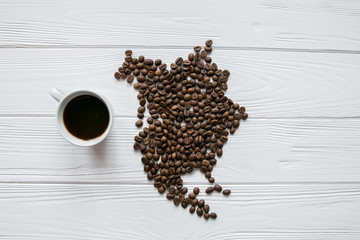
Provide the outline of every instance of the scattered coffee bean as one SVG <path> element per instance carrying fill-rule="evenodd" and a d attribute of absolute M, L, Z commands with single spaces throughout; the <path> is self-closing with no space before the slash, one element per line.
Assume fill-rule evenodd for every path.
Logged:
<path fill-rule="evenodd" d="M 141 127 L 143 125 L 143 121 L 142 120 L 138 120 L 135 124 L 137 127 Z"/>
<path fill-rule="evenodd" d="M 183 184 L 182 175 L 190 173 L 197 167 L 203 173 L 210 183 L 216 182 L 211 173 L 217 162 L 217 157 L 223 156 L 223 146 L 228 140 L 229 134 L 234 134 L 242 121 L 248 118 L 245 107 L 235 103 L 225 95 L 230 74 L 228 70 L 221 70 L 209 55 L 212 51 L 212 40 L 206 40 L 204 49 L 200 46 L 194 47 L 194 53 L 190 53 L 185 60 L 180 56 L 169 67 L 159 59 L 153 60 L 141 56 L 134 58 L 130 49 L 125 51 L 125 61 L 114 74 L 115 79 L 126 79 L 129 84 L 136 80 L 133 86 L 138 92 L 139 107 L 137 113 L 138 119 L 143 119 L 147 109 L 149 116 L 146 121 L 150 126 L 143 127 L 143 120 L 136 121 L 135 126 L 144 128 L 134 137 L 135 142 L 133 148 L 143 154 L 141 160 L 144 165 L 144 170 L 148 179 L 154 181 L 154 185 L 160 194 L 167 192 L 166 198 L 173 201 L 176 206 L 180 205 L 185 208 L 191 204 L 189 212 L 194 214 L 195 210 L 199 216 L 204 216 L 205 219 L 217 217 L 215 213 L 209 213 L 210 206 L 203 201 L 196 198 L 200 191 L 198 187 L 194 188 L 192 192 L 188 193 L 188 189 Z M 216 184 L 212 187 L 208 187 L 205 192 L 210 193 L 214 191 L 221 192 L 225 195 L 229 195 L 231 191 L 227 189 L 223 191 L 220 185 Z"/>
<path fill-rule="evenodd" d="M 115 72 L 114 76 L 118 81 L 121 77 L 121 74 L 119 72 Z"/>
<path fill-rule="evenodd" d="M 200 208 L 204 206 L 205 202 L 204 200 L 199 200 L 198 205 Z"/>
<path fill-rule="evenodd" d="M 126 50 L 125 53 L 126 56 L 131 56 L 132 54 L 132 50 Z"/>
<path fill-rule="evenodd" d="M 203 208 L 204 212 L 207 213 L 209 212 L 210 208 L 208 204 L 205 204 Z"/>
<path fill-rule="evenodd" d="M 203 214 L 203 210 L 201 208 L 197 208 L 196 212 L 199 217 L 200 215 L 200 218 Z"/>
<path fill-rule="evenodd" d="M 222 187 L 220 185 L 216 184 L 214 187 L 214 190 L 218 192 L 221 192 L 222 191 Z"/>
<path fill-rule="evenodd" d="M 224 189 L 222 193 L 224 194 L 222 195 L 230 195 L 231 191 L 232 190 L 227 189 L 225 191 Z"/>
<path fill-rule="evenodd" d="M 218 218 L 217 217 L 217 214 L 213 212 L 211 214 L 210 212 L 210 217 L 214 219 Z"/>
<path fill-rule="evenodd" d="M 170 200 L 175 198 L 175 195 L 170 193 L 169 192 L 166 196 L 166 198 Z"/>
<path fill-rule="evenodd" d="M 214 187 L 208 187 L 206 190 L 207 195 L 208 194 L 213 192 L 214 191 Z"/>
<path fill-rule="evenodd" d="M 193 193 L 191 193 L 188 195 L 190 199 L 193 199 L 197 196 Z"/>
<path fill-rule="evenodd" d="M 205 44 L 207 47 L 211 47 L 213 43 L 213 41 L 211 40 L 207 40 L 205 43 Z"/>

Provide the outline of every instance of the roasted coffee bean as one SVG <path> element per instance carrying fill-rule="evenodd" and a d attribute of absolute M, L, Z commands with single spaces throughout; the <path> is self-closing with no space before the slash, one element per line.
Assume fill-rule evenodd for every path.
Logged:
<path fill-rule="evenodd" d="M 181 205 L 183 208 L 187 208 L 188 203 L 187 205 L 186 201 L 182 201 L 181 204 Z"/>
<path fill-rule="evenodd" d="M 225 190 L 224 189 L 222 193 L 224 194 L 222 195 L 230 195 L 231 191 L 232 190 L 226 189 Z"/>
<path fill-rule="evenodd" d="M 218 218 L 217 217 L 217 214 L 213 212 L 211 214 L 210 212 L 210 217 L 214 219 Z"/>
<path fill-rule="evenodd" d="M 192 206 L 196 206 L 198 203 L 198 198 L 197 200 L 196 198 L 192 200 L 191 203 Z"/>
<path fill-rule="evenodd" d="M 199 200 L 198 205 L 200 208 L 204 206 L 205 205 L 205 201 L 203 200 Z"/>
<path fill-rule="evenodd" d="M 209 213 L 204 213 L 204 219 L 208 220 L 210 216 Z"/>
<path fill-rule="evenodd" d="M 143 121 L 142 120 L 138 120 L 135 124 L 137 127 L 141 127 L 143 125 Z"/>
<path fill-rule="evenodd" d="M 213 41 L 211 40 L 207 40 L 205 43 L 205 44 L 207 47 L 211 47 L 213 43 Z"/>
<path fill-rule="evenodd" d="M 126 56 L 131 56 L 132 54 L 132 50 L 126 50 L 125 53 Z"/>
<path fill-rule="evenodd" d="M 165 192 L 165 188 L 161 186 L 161 187 L 158 188 L 158 192 L 161 194 Z"/>
<path fill-rule="evenodd" d="M 201 190 L 197 187 L 196 186 L 193 190 L 193 193 L 196 195 L 198 195 L 200 191 Z"/>
<path fill-rule="evenodd" d="M 178 57 L 175 62 L 177 66 L 178 64 L 178 66 L 182 65 L 183 61 L 183 58 L 179 57 Z"/>
<path fill-rule="evenodd" d="M 200 218 L 203 214 L 203 210 L 201 208 L 197 208 L 196 212 L 199 217 L 200 215 Z"/>
<path fill-rule="evenodd" d="M 209 187 L 206 189 L 206 193 L 208 193 L 208 194 L 213 192 L 214 191 L 214 187 Z"/>
<path fill-rule="evenodd" d="M 154 63 L 152 59 L 145 59 L 144 62 L 146 65 L 153 65 L 153 63 Z"/>
<path fill-rule="evenodd" d="M 115 71 L 114 76 L 118 81 L 121 77 L 121 76 L 120 72 L 116 72 Z"/>
<path fill-rule="evenodd" d="M 174 205 L 177 206 L 181 203 L 179 202 L 181 202 L 179 198 L 174 198 L 173 201 Z"/>
<path fill-rule="evenodd" d="M 133 75 L 129 75 L 127 78 L 127 82 L 130 83 L 132 83 L 134 79 L 134 76 Z"/>
<path fill-rule="evenodd" d="M 196 207 L 192 206 L 189 208 L 189 211 L 192 215 L 195 211 L 195 208 Z"/>
<path fill-rule="evenodd" d="M 218 192 L 221 192 L 222 191 L 222 187 L 220 185 L 216 184 L 214 187 L 214 190 Z"/>
<path fill-rule="evenodd" d="M 248 114 L 246 113 L 245 112 L 242 116 L 242 119 L 245 120 L 248 118 Z"/>
<path fill-rule="evenodd" d="M 197 196 L 193 193 L 189 193 L 189 195 L 188 195 L 190 199 L 193 199 Z"/>
<path fill-rule="evenodd" d="M 214 183 L 215 181 L 216 180 L 212 177 L 211 177 L 208 179 L 209 183 Z"/>
<path fill-rule="evenodd" d="M 166 198 L 170 200 L 170 199 L 174 199 L 175 197 L 175 195 L 170 193 L 169 192 L 166 196 Z"/>
<path fill-rule="evenodd" d="M 189 190 L 185 187 L 181 189 L 181 193 L 184 194 L 186 194 L 188 191 Z"/>
<path fill-rule="evenodd" d="M 208 204 L 205 204 L 203 208 L 204 212 L 207 213 L 209 212 L 210 208 Z"/>
<path fill-rule="evenodd" d="M 201 48 L 201 46 L 195 46 L 194 49 L 195 52 L 200 52 Z"/>

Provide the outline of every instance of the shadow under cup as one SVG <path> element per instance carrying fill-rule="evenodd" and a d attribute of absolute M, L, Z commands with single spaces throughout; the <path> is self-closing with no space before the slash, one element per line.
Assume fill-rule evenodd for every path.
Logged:
<path fill-rule="evenodd" d="M 74 144 L 80 146 L 91 146 L 100 142 L 106 138 L 112 127 L 112 110 L 111 106 L 105 98 L 91 91 L 82 90 L 71 93 L 63 98 L 60 103 L 56 116 L 58 129 L 65 139 Z"/>

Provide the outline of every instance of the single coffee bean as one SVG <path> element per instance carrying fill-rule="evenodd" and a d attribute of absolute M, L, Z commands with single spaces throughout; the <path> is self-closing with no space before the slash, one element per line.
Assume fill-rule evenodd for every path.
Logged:
<path fill-rule="evenodd" d="M 134 79 L 134 76 L 133 75 L 129 75 L 127 78 L 127 82 L 130 83 L 132 83 Z"/>
<path fill-rule="evenodd" d="M 178 66 L 182 65 L 183 61 L 183 58 L 179 57 L 178 57 L 175 62 L 177 66 L 178 64 Z"/>
<path fill-rule="evenodd" d="M 204 219 L 208 220 L 210 216 L 209 213 L 204 213 Z"/>
<path fill-rule="evenodd" d="M 201 208 L 197 208 L 196 212 L 199 217 L 200 215 L 200 218 L 203 214 L 203 210 Z"/>
<path fill-rule="evenodd" d="M 132 50 L 126 50 L 125 52 L 126 56 L 131 56 L 132 54 Z"/>
<path fill-rule="evenodd" d="M 207 213 L 209 212 L 210 208 L 208 204 L 205 204 L 203 208 L 204 212 Z"/>
<path fill-rule="evenodd" d="M 209 183 L 214 183 L 215 181 L 216 180 L 212 177 L 211 177 L 208 179 Z"/>
<path fill-rule="evenodd" d="M 205 44 L 207 47 L 211 47 L 213 43 L 213 41 L 211 40 L 207 40 L 205 43 Z"/>
<path fill-rule="evenodd" d="M 181 204 L 181 205 L 183 208 L 187 208 L 188 203 L 187 205 L 186 201 L 182 201 Z"/>
<path fill-rule="evenodd" d="M 170 193 L 169 192 L 166 196 L 166 198 L 170 200 L 175 198 L 175 195 Z"/>
<path fill-rule="evenodd" d="M 205 202 L 205 201 L 201 199 L 200 201 L 199 199 L 198 206 L 199 208 L 200 206 L 200 208 L 204 206 Z"/>
<path fill-rule="evenodd" d="M 119 72 L 115 72 L 114 76 L 118 81 L 121 77 L 121 74 Z"/>
<path fill-rule="evenodd" d="M 189 195 L 188 195 L 190 199 L 193 199 L 197 196 L 193 193 L 189 193 Z"/>
<path fill-rule="evenodd" d="M 196 186 L 193 190 L 193 193 L 196 195 L 198 195 L 200 191 L 201 190 L 197 187 Z"/>
<path fill-rule="evenodd" d="M 189 211 L 192 215 L 195 211 L 195 208 L 196 207 L 192 206 L 189 208 Z"/>
<path fill-rule="evenodd" d="M 195 46 L 194 49 L 195 52 L 200 52 L 201 48 L 201 46 Z"/>
<path fill-rule="evenodd" d="M 196 206 L 198 203 L 198 199 L 196 198 L 192 200 L 191 203 L 192 206 Z"/>
<path fill-rule="evenodd" d="M 214 190 L 218 192 L 221 192 L 222 191 L 222 187 L 220 185 L 216 184 L 214 187 Z"/>
<path fill-rule="evenodd" d="M 158 192 L 161 194 L 165 192 L 165 188 L 161 186 L 161 187 L 158 188 Z"/>
<path fill-rule="evenodd" d="M 181 193 L 184 194 L 186 194 L 188 191 L 189 190 L 185 187 L 181 189 Z"/>
<path fill-rule="evenodd" d="M 178 198 L 174 198 L 173 201 L 174 205 L 177 206 L 180 204 L 180 199 Z M 170 199 L 169 198 L 169 200 L 170 200 Z"/>
<path fill-rule="evenodd" d="M 248 114 L 246 113 L 245 112 L 242 116 L 242 119 L 245 120 L 248 118 Z"/>
<path fill-rule="evenodd" d="M 154 63 L 152 59 L 145 59 L 144 62 L 146 65 L 150 65 L 150 66 L 154 64 L 152 63 Z"/>
<path fill-rule="evenodd" d="M 224 189 L 222 193 L 224 194 L 222 195 L 230 195 L 231 191 L 232 190 L 227 189 L 225 191 Z"/>
<path fill-rule="evenodd" d="M 210 217 L 214 219 L 218 218 L 217 217 L 217 214 L 213 212 L 211 214 L 210 212 Z"/>
<path fill-rule="evenodd" d="M 143 123 L 143 121 L 141 120 L 139 120 L 134 124 L 138 127 L 142 127 Z"/>
<path fill-rule="evenodd" d="M 212 187 L 208 187 L 205 192 L 208 193 L 208 194 L 213 192 L 214 190 L 214 188 Z"/>
<path fill-rule="evenodd" d="M 156 67 L 157 66 L 161 65 L 162 61 L 161 59 L 156 59 L 155 62 Z"/>

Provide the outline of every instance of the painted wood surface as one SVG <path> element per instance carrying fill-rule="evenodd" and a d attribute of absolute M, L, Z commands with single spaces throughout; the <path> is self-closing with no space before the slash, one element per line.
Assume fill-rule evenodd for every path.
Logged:
<path fill-rule="evenodd" d="M 270 182 L 356 182 L 360 179 L 360 141 L 360 119 L 280 119 L 273 120 L 263 119 L 253 119 L 241 122 L 240 127 L 224 146 L 224 153 L 213 171 L 213 175 L 219 183 Z M 134 137 L 139 131 L 134 124 L 137 119 L 116 117 L 112 131 L 104 143 L 94 148 L 86 148 L 73 146 L 61 137 L 56 128 L 54 117 L 41 118 L 15 117 L 8 118 L 2 117 L 0 121 L 0 181 L 9 182 L 40 182 L 88 182 L 92 183 L 105 182 L 130 184 L 137 183 L 148 183 L 141 161 L 141 153 L 133 150 Z M 185 176 L 186 183 L 207 183 L 205 177 L 199 171 Z"/>
<path fill-rule="evenodd" d="M 27 1 L 0 0 L 0 239 L 76 239 L 237 239 L 360 240 L 360 112 L 360 48 L 360 2 L 356 0 L 313 0 L 297 1 L 275 0 L 238 1 L 234 0 L 134 1 L 33 0 Z M 142 55 L 153 59 L 160 58 L 169 64 L 179 56 L 186 57 L 194 45 L 202 45 L 209 38 L 214 39 L 214 50 L 211 56 L 220 68 L 230 70 L 228 97 L 245 106 L 250 116 L 230 138 L 213 172 L 216 182 L 233 191 L 228 198 L 215 193 L 205 197 L 204 189 L 209 185 L 198 170 L 184 177 L 184 184 L 188 187 L 200 186 L 204 198 L 218 215 L 217 221 L 207 221 L 191 215 L 180 207 L 176 207 L 157 192 L 145 175 L 139 153 L 132 150 L 133 138 L 139 130 L 134 126 L 137 105 L 136 92 L 129 84 L 114 79 L 113 74 L 122 62 L 125 49 L 132 48 L 135 56 Z M 53 86 L 68 92 L 79 88 L 95 90 L 105 95 L 111 102 L 115 110 L 115 126 L 105 142 L 93 148 L 80 148 L 67 143 L 57 131 L 54 116 L 57 104 L 48 93 Z"/>
<path fill-rule="evenodd" d="M 352 50 L 359 51 L 360 41 L 360 35 L 358 30 L 360 26 L 360 2 L 356 0 L 349 1 L 319 0 L 292 1 L 280 0 L 248 0 L 242 1 L 232 0 L 228 1 L 214 0 L 204 1 L 200 0 L 168 1 L 163 0 L 147 1 L 117 1 L 107 0 L 103 1 L 61 0 L 53 1 L 39 0 L 26 2 L 10 1 L 2 1 L 0 12 L 0 45 L 12 47 L 17 46 L 84 46 L 93 45 L 106 47 L 110 45 L 172 47 L 194 46 L 194 40 L 202 42 L 210 38 L 217 42 L 216 46 L 226 48 L 232 47 L 245 48 L 280 48 L 291 50 L 299 49 L 310 50 Z"/>
<path fill-rule="evenodd" d="M 360 233 L 358 212 L 360 211 L 360 184 L 271 184 L 231 185 L 232 193 L 227 197 L 214 193 L 209 196 L 200 195 L 210 204 L 210 211 L 217 211 L 218 217 L 215 221 L 211 220 L 207 221 L 189 213 L 180 206 L 176 207 L 164 196 L 160 196 L 153 187 L 145 185 L 71 184 L 0 184 L 0 224 L 1 232 L 0 239 L 137 239 L 243 239 L 247 240 L 260 239 L 302 239 L 335 240 L 342 239 L 357 240 Z"/>
<path fill-rule="evenodd" d="M 225 94 L 235 101 L 247 107 L 250 118 L 323 118 L 360 117 L 360 82 L 357 78 L 360 74 L 360 55 L 354 54 L 306 53 L 269 52 L 231 50 L 214 50 L 212 57 L 221 69 L 230 69 L 231 74 L 228 82 L 229 88 Z M 116 116 L 125 117 L 134 117 L 138 106 L 137 93 L 130 85 L 123 81 L 119 82 L 112 76 L 123 61 L 125 48 L 103 49 L 85 48 L 87 49 L 0 49 L 0 75 L 4 77 L 0 83 L 0 88 L 3 92 L 0 96 L 0 116 L 33 116 L 54 115 L 57 104 L 49 95 L 50 89 L 54 87 L 70 91 L 77 89 L 89 89 L 96 90 L 104 94 L 112 102 Z M 177 49 L 137 49 L 133 51 L 135 56 L 143 55 L 153 59 L 160 58 L 169 65 L 179 56 L 185 57 L 194 50 L 190 49 L 181 50 Z"/>

